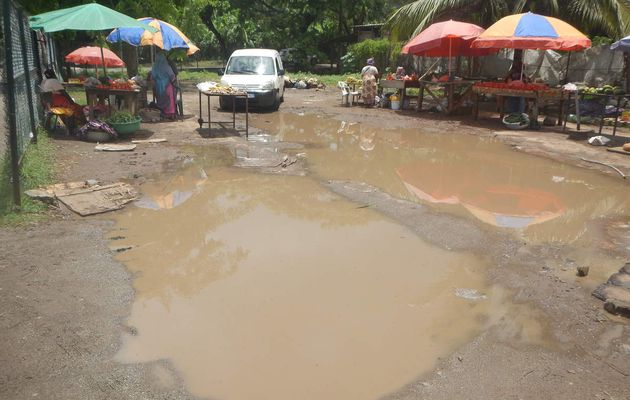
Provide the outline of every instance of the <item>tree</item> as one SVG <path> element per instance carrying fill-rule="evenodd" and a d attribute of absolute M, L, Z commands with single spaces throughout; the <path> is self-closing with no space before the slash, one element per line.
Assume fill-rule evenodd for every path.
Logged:
<path fill-rule="evenodd" d="M 502 17 L 507 15 L 530 11 L 565 19 L 584 32 L 590 34 L 601 34 L 615 38 L 623 36 L 630 27 L 630 6 L 627 0 L 417 0 L 404 5 L 396 10 L 387 21 L 387 25 L 394 38 L 406 39 L 417 34 L 432 23 L 450 18 L 472 22 L 487 27 Z"/>

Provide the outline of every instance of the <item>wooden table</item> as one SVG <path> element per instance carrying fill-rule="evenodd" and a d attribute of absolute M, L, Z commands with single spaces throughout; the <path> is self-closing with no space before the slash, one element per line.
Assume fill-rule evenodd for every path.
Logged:
<path fill-rule="evenodd" d="M 213 92 L 198 90 L 199 94 L 199 117 L 197 121 L 201 129 L 204 123 L 208 124 L 208 128 L 211 129 L 211 123 L 220 124 L 226 123 L 230 121 L 211 121 L 211 97 L 223 97 L 232 99 L 232 128 L 237 131 L 235 122 L 236 106 L 236 99 L 240 98 L 245 100 L 245 130 L 247 140 L 248 138 L 248 115 L 249 111 L 248 104 L 248 94 L 245 92 L 240 92 L 232 94 L 224 94 Z M 202 95 L 205 95 L 207 99 L 207 104 L 208 120 L 204 122 L 203 116 L 202 99 Z"/>
<path fill-rule="evenodd" d="M 420 87 L 418 98 L 418 112 L 422 111 L 422 107 L 425 99 L 425 91 L 430 97 L 429 101 L 439 109 L 442 108 L 442 100 L 447 98 L 447 106 L 444 111 L 448 114 L 450 114 L 458 108 L 466 97 L 472 93 L 472 87 L 478 80 L 456 80 L 452 81 L 439 82 L 429 81 L 419 81 Z M 437 87 L 441 88 L 444 92 L 441 96 L 435 93 L 435 88 Z M 455 100 L 456 89 L 460 89 L 459 98 Z"/>
<path fill-rule="evenodd" d="M 138 100 L 142 90 L 127 90 L 119 89 L 99 88 L 85 87 L 86 97 L 89 110 L 88 120 L 92 120 L 94 117 L 93 113 L 95 104 L 104 104 L 105 100 L 108 102 L 108 116 L 110 115 L 111 109 L 110 96 L 113 95 L 122 97 L 126 111 L 130 112 L 131 114 L 136 115 L 138 111 Z"/>
<path fill-rule="evenodd" d="M 506 97 L 521 97 L 533 100 L 533 106 L 531 114 L 531 120 L 537 123 L 539 114 L 540 105 L 549 102 L 555 102 L 559 103 L 559 116 L 557 124 L 562 126 L 564 104 L 566 97 L 562 89 L 530 90 L 524 90 L 509 88 L 497 88 L 473 85 L 472 90 L 474 94 L 473 115 L 476 120 L 478 117 L 479 106 L 478 105 L 480 96 L 486 94 L 495 95 L 499 99 L 500 107 L 500 115 L 502 120 L 504 113 L 504 102 Z"/>
<path fill-rule="evenodd" d="M 381 79 L 378 84 L 378 94 L 381 95 L 384 89 L 395 89 L 401 91 L 401 105 L 405 105 L 405 100 L 407 96 L 406 92 L 408 88 L 420 88 L 420 83 L 416 80 L 391 80 Z"/>

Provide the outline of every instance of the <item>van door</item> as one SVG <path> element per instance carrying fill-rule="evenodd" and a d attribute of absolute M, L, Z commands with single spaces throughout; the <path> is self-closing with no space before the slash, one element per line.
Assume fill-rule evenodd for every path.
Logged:
<path fill-rule="evenodd" d="M 282 61 L 279 55 L 276 55 L 275 59 L 276 61 L 276 71 L 277 69 L 276 76 L 276 81 L 277 85 L 276 86 L 279 90 L 280 99 L 281 98 L 283 98 L 284 90 L 284 75 L 279 75 L 280 71 L 285 69 L 283 67 Z"/>

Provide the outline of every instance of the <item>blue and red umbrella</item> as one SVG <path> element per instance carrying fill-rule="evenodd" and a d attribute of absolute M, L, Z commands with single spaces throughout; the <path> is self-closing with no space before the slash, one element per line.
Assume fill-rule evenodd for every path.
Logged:
<path fill-rule="evenodd" d="M 561 50 L 566 51 L 581 50 L 591 47 L 591 42 L 589 38 L 571 25 L 559 19 L 529 12 L 504 17 L 491 26 L 472 43 L 472 48 L 496 48 Z"/>
<path fill-rule="evenodd" d="M 187 54 L 192 55 L 200 49 L 193 44 L 187 36 L 176 27 L 164 21 L 155 18 L 145 17 L 137 20 L 157 29 L 156 33 L 149 32 L 139 28 L 119 28 L 112 31 L 107 37 L 108 42 L 113 43 L 123 41 L 135 46 L 139 46 L 154 45 L 166 51 L 179 48 L 183 49 L 187 49 Z"/>

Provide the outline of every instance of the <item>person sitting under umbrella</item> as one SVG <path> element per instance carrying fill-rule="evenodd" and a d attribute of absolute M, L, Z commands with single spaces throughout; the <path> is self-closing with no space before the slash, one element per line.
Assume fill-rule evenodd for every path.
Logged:
<path fill-rule="evenodd" d="M 514 53 L 512 65 L 504 81 L 509 84 L 527 83 L 528 79 L 523 72 L 523 50 L 515 50 Z M 517 97 L 512 96 L 506 97 L 507 109 L 506 111 L 510 113 L 521 113 L 525 112 L 526 101 L 524 97 Z"/>
<path fill-rule="evenodd" d="M 154 82 L 157 106 L 161 111 L 162 117 L 173 119 L 176 114 L 176 95 L 175 90 L 176 76 L 163 51 L 157 53 L 155 61 L 151 71 L 151 78 Z"/>
<path fill-rule="evenodd" d="M 44 80 L 42 81 L 41 88 L 43 96 L 42 99 L 45 108 L 53 114 L 59 116 L 67 128 L 69 133 L 74 133 L 77 126 L 85 123 L 86 119 L 82 106 L 76 103 L 72 97 L 68 94 L 52 69 L 47 69 L 44 73 Z M 51 96 L 46 96 L 47 93 Z"/>

